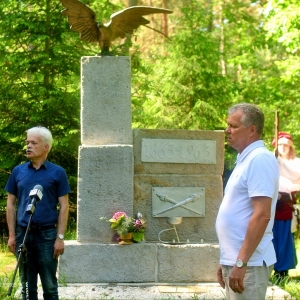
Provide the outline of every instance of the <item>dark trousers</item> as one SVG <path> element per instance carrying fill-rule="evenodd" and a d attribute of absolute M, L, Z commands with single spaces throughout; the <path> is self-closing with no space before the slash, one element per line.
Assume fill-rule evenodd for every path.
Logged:
<path fill-rule="evenodd" d="M 43 296 L 45 300 L 58 300 L 58 286 L 56 274 L 58 260 L 53 258 L 54 243 L 56 239 L 57 232 L 56 228 L 51 228 L 44 230 L 29 230 L 25 243 L 27 251 L 27 274 L 29 297 L 30 300 L 38 300 L 38 289 L 37 285 L 38 275 L 39 274 L 41 280 L 43 291 Z M 16 233 L 16 240 L 17 246 L 16 251 L 18 251 L 20 245 L 23 241 L 26 229 L 26 227 L 17 226 Z M 22 285 L 22 299 L 25 300 L 26 283 L 24 279 L 23 258 L 22 258 L 19 265 L 19 272 Z M 20 255 L 17 252 L 16 255 Z"/>

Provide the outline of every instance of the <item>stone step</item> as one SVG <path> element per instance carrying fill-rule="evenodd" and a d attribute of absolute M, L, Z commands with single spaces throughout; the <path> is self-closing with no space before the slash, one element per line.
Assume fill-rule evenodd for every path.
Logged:
<path fill-rule="evenodd" d="M 122 299 L 126 300 L 155 299 L 157 300 L 162 299 L 199 299 L 213 300 L 226 299 L 225 290 L 220 287 L 217 283 L 200 283 L 196 284 L 192 283 L 186 283 L 170 284 L 166 283 L 162 284 L 144 283 L 140 284 L 120 283 L 112 285 L 105 283 L 101 283 L 97 284 L 69 284 L 66 286 L 59 286 L 59 296 L 61 300 L 72 299 L 99 299 L 115 299 L 113 300 Z M 294 299 L 288 293 L 276 286 L 272 286 L 271 282 L 267 290 L 267 294 L 265 299 L 280 300 L 290 300 Z M 43 299 L 42 293 L 42 289 L 40 286 L 38 299 Z M 20 288 L 15 295 L 17 299 L 20 295 Z"/>

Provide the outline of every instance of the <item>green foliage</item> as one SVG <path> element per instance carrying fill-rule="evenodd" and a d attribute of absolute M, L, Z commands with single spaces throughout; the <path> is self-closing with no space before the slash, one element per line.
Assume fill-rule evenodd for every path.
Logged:
<path fill-rule="evenodd" d="M 133 232 L 134 227 L 133 224 L 133 218 L 131 217 L 127 217 L 126 215 L 122 215 L 117 219 L 110 219 L 109 221 L 111 222 L 110 227 L 115 230 L 118 234 L 119 235 L 125 235 L 131 232 Z"/>
<path fill-rule="evenodd" d="M 270 49 L 274 54 L 273 64 L 277 69 L 277 78 L 272 77 L 272 91 L 275 96 L 272 102 L 280 111 L 280 128 L 292 133 L 297 149 L 299 149 L 300 136 L 299 123 L 300 95 L 299 97 L 300 71 L 299 43 L 300 41 L 300 7 L 299 2 L 294 0 L 286 1 L 280 1 L 277 0 L 267 3 L 265 11 L 266 21 L 265 27 L 266 33 L 266 37 L 269 45 L 273 45 Z"/>
<path fill-rule="evenodd" d="M 77 175 L 77 149 L 79 145 L 79 63 L 80 56 L 84 49 L 73 38 L 68 38 L 65 34 L 67 26 L 60 13 L 61 9 L 60 2 L 51 0 L 37 1 L 32 0 L 27 2 L 15 1 L 6 1 L 0 13 L 0 69 L 2 78 L 0 86 L 1 101 L 0 106 L 2 113 L 0 124 L 0 141 L 2 145 L 2 150 L 0 154 L 1 169 L 4 183 L 7 179 L 10 170 L 16 165 L 25 161 L 24 152 L 25 140 L 25 133 L 28 128 L 39 125 L 45 126 L 51 130 L 54 137 L 54 146 L 49 155 L 49 159 L 65 168 L 70 177 Z M 72 191 L 76 188 L 72 180 Z"/>
<path fill-rule="evenodd" d="M 279 110 L 280 124 L 279 129 L 282 131 L 287 131 L 291 133 L 294 139 L 296 145 L 296 149 L 300 149 L 299 128 L 299 112 L 300 107 L 299 88 L 299 75 L 300 65 L 298 48 L 293 45 L 299 45 L 299 30 L 300 26 L 299 11 L 300 6 L 298 2 L 293 0 L 287 1 L 267 1 L 262 7 L 259 1 L 250 5 L 253 17 L 253 21 L 251 26 L 247 25 L 248 30 L 245 30 L 245 24 L 241 22 L 241 32 L 245 34 L 239 44 L 240 53 L 232 51 L 226 52 L 230 54 L 229 60 L 230 70 L 233 77 L 236 73 L 239 89 L 237 99 L 247 102 L 252 102 L 260 106 L 266 114 L 266 120 L 264 140 L 269 148 L 272 149 L 271 144 L 274 133 L 274 119 L 275 111 Z M 253 10 L 256 6 L 257 12 L 253 15 Z"/>
<path fill-rule="evenodd" d="M 6 243 L 6 241 L 5 241 L 0 238 L 0 298 L 3 299 L 7 298 L 8 299 L 12 299 L 10 300 L 16 299 L 14 296 L 20 284 L 19 276 L 17 276 L 14 285 L 12 292 L 12 296 L 8 297 L 6 296 L 12 280 L 13 272 L 15 268 L 16 264 L 16 258 L 11 252 L 7 251 L 2 251 L 2 249 L 7 248 Z"/>
<path fill-rule="evenodd" d="M 133 240 L 136 242 L 142 242 L 144 239 L 144 229 L 138 232 L 133 232 Z"/>
<path fill-rule="evenodd" d="M 24 142 L 26 130 L 31 127 L 41 125 L 50 129 L 54 138 L 54 144 L 48 158 L 66 169 L 71 187 L 71 201 L 76 202 L 77 174 L 77 153 L 80 142 L 80 57 L 89 53 L 95 53 L 91 44 L 83 43 L 79 38 L 79 34 L 71 31 L 66 18 L 61 15 L 62 6 L 60 2 L 55 0 L 43 0 L 19 1 L 14 0 L 3 2 L 0 13 L 0 92 L 1 96 L 0 107 L 2 114 L 0 122 L 0 140 L 2 147 L 0 155 L 0 180 L 4 186 L 11 170 L 14 166 L 25 161 L 24 152 Z M 108 1 L 97 2 L 103 14 L 107 14 L 112 5 L 107 6 Z M 105 5 L 107 10 L 103 9 Z"/>
<path fill-rule="evenodd" d="M 285 47 L 285 50 L 290 53 L 295 53 L 299 51 L 299 47 L 300 37 L 299 33 L 300 27 L 300 12 L 299 1 L 295 0 L 283 1 L 279 0 L 267 1 L 264 13 L 267 17 L 268 21 L 265 26 L 267 33 L 267 37 L 272 40 L 276 40 Z"/>
<path fill-rule="evenodd" d="M 207 12 L 207 8 L 202 1 L 190 1 L 182 9 L 182 14 L 172 21 L 177 24 L 174 34 L 165 46 L 165 55 L 156 55 L 153 70 L 149 67 L 154 61 L 149 61 L 149 66 L 145 66 L 146 78 L 139 74 L 139 79 L 136 84 L 146 86 L 147 90 L 146 99 L 140 100 L 134 97 L 134 104 L 139 107 L 139 113 L 134 120 L 137 126 L 160 128 L 209 129 L 224 128 L 225 109 L 228 105 L 232 91 L 232 83 L 222 74 L 219 62 L 221 58 L 218 41 L 219 36 L 210 30 L 211 14 Z M 144 110 L 144 114 L 140 114 L 141 106 Z M 140 88 L 141 94 L 145 91 Z"/>

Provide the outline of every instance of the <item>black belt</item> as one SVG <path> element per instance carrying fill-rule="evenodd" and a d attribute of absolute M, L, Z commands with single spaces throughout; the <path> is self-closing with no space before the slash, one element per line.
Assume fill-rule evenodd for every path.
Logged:
<path fill-rule="evenodd" d="M 57 226 L 57 224 L 53 224 L 55 225 L 42 226 L 38 226 L 32 225 L 30 226 L 30 230 L 35 231 L 45 230 L 53 228 L 56 228 Z"/>

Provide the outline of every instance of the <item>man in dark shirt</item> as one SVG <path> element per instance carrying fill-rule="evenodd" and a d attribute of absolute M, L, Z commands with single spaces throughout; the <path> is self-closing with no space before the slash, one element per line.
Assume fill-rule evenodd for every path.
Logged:
<path fill-rule="evenodd" d="M 66 173 L 64 169 L 48 161 L 47 157 L 52 145 L 52 134 L 46 127 L 35 127 L 27 130 L 27 137 L 26 141 L 27 145 L 26 155 L 29 161 L 15 167 L 12 172 L 6 185 L 5 189 L 8 193 L 7 200 L 7 220 L 9 232 L 8 246 L 10 250 L 18 256 L 18 250 L 23 241 L 30 217 L 30 213 L 27 212 L 27 208 L 31 201 L 29 195 L 31 190 L 37 185 L 41 185 L 43 195 L 41 201 L 37 202 L 32 218 L 26 241 L 28 291 L 30 300 L 38 300 L 37 279 L 39 274 L 42 283 L 44 299 L 58 299 L 58 285 L 56 275 L 58 257 L 64 253 L 64 235 L 67 224 L 69 207 L 68 202 L 68 194 L 70 191 Z M 22 285 L 22 300 L 26 298 L 23 264 L 20 260 L 19 268 Z M 57 208 L 59 205 L 59 212 Z"/>

